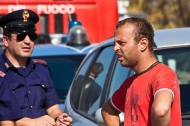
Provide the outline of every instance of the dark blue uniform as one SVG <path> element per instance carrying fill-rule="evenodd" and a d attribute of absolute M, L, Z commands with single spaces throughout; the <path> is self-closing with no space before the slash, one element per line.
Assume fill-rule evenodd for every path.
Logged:
<path fill-rule="evenodd" d="M 12 64 L 7 58 L 3 52 L 0 56 L 0 64 L 1 64 L 0 68 L 6 75 L 6 77 L 4 77 L 10 85 L 12 89 L 12 91 L 16 98 L 21 110 L 22 110 L 24 116 L 27 117 L 32 118 L 36 118 L 45 115 L 46 113 L 44 109 L 53 105 L 58 104 L 59 100 L 59 99 L 56 92 L 51 78 L 49 74 L 47 66 L 42 62 L 36 61 L 36 62 L 30 58 L 28 60 L 26 67 L 19 68 L 15 68 Z"/>
<path fill-rule="evenodd" d="M 10 86 L 5 79 L 6 74 L 3 78 L 4 73 L 1 70 L 0 85 L 0 121 L 11 120 L 16 120 L 22 118 L 23 116 L 22 112 L 18 105 L 16 100 L 11 90 Z"/>

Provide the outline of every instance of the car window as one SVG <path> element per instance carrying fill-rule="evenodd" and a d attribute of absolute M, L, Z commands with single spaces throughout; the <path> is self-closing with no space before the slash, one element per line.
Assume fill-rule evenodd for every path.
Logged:
<path fill-rule="evenodd" d="M 91 57 L 87 57 L 89 58 L 82 64 L 82 69 L 81 67 L 77 74 L 75 78 L 74 79 L 71 89 L 70 97 L 71 101 L 71 105 L 76 109 L 78 109 L 79 99 L 80 101 L 80 96 L 83 84 L 84 83 L 85 75 L 88 71 L 88 69 L 96 53 L 95 51 L 94 53 L 89 56 Z"/>
<path fill-rule="evenodd" d="M 189 111 L 190 111 L 190 101 L 187 96 L 190 96 L 190 49 L 189 47 L 185 47 L 183 48 L 170 49 L 164 50 L 159 50 L 155 51 L 156 56 L 159 61 L 162 62 L 167 65 L 175 71 L 178 77 L 179 82 L 180 86 L 181 101 L 181 105 L 182 113 Z"/>
<path fill-rule="evenodd" d="M 60 100 L 60 104 L 63 103 L 64 103 L 67 93 L 70 87 L 71 83 L 78 68 L 83 59 L 84 59 L 85 55 L 78 55 L 76 56 L 58 56 L 40 57 L 31 57 L 34 59 L 36 58 L 45 60 L 47 62 L 47 66 L 51 77 L 54 83 L 55 88 Z"/>
<path fill-rule="evenodd" d="M 110 98 L 113 94 L 121 85 L 124 81 L 126 79 L 130 76 L 131 71 L 130 69 L 126 67 L 122 67 L 120 63 L 120 61 L 118 61 L 115 69 L 114 72 L 111 83 L 110 87 L 109 94 L 108 98 Z"/>
<path fill-rule="evenodd" d="M 111 47 L 104 48 L 99 55 L 97 59 L 91 66 L 90 71 L 88 75 L 85 80 L 82 91 L 80 103 L 79 110 L 81 110 L 87 113 L 89 115 L 94 116 L 96 115 L 94 115 L 96 111 L 99 107 L 100 105 L 100 101 L 103 87 L 105 82 L 109 67 L 110 67 L 111 61 L 113 57 L 114 53 L 113 48 L 113 46 L 109 46 Z M 90 74 L 93 68 L 97 63 L 100 64 L 102 71 L 95 77 L 93 82 L 91 81 L 92 82 L 88 81 L 93 79 L 90 78 Z M 96 71 L 101 68 L 95 68 Z M 88 86 L 90 82 L 91 84 L 92 85 Z"/>
<path fill-rule="evenodd" d="M 71 88 L 71 105 L 76 109 L 82 114 L 84 114 L 84 113 L 91 116 L 92 117 L 94 116 L 95 112 L 100 106 L 100 101 L 104 83 L 107 75 L 110 64 L 114 54 L 113 47 L 114 46 L 110 46 L 103 49 L 94 51 L 94 53 L 89 56 L 82 65 L 74 80 L 73 84 Z M 95 76 L 92 75 L 95 74 Z"/>

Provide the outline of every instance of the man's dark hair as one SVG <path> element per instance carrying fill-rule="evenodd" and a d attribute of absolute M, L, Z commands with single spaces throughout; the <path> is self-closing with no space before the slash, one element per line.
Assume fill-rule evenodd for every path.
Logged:
<path fill-rule="evenodd" d="M 148 49 L 149 47 L 149 50 L 153 52 L 154 38 L 154 30 L 151 23 L 147 21 L 147 20 L 143 18 L 131 17 L 132 18 L 127 18 L 118 22 L 116 26 L 116 30 L 121 27 L 128 23 L 129 24 L 130 24 L 134 25 L 136 29 L 135 29 L 134 33 L 135 31 L 135 37 L 134 39 L 136 43 L 137 41 L 137 43 L 143 38 L 147 38 L 149 42 Z"/>
<path fill-rule="evenodd" d="M 3 31 L 3 35 L 7 36 L 10 41 L 11 39 L 11 35 L 13 32 L 9 30 L 5 29 Z"/>
<path fill-rule="evenodd" d="M 103 71 L 103 67 L 102 63 L 96 62 L 93 66 L 91 72 L 95 74 L 95 79 L 99 74 L 100 73 Z"/>

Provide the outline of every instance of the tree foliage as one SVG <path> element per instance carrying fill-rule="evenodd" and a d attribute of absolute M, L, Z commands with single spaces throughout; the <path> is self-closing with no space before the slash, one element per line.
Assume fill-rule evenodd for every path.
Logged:
<path fill-rule="evenodd" d="M 170 28 L 183 27 L 190 27 L 190 0 L 129 0 L 129 5 L 127 9 L 129 13 L 129 15 L 134 16 L 140 16 L 145 18 L 151 22 L 153 24 L 156 29 Z"/>

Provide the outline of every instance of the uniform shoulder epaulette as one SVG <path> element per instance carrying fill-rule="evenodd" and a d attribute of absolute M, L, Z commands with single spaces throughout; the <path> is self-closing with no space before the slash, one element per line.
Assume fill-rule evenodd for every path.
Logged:
<path fill-rule="evenodd" d="M 6 75 L 4 72 L 0 71 L 0 76 L 3 77 Z"/>
<path fill-rule="evenodd" d="M 32 59 L 34 63 L 39 63 L 40 64 L 47 65 L 47 64 L 44 60 L 38 59 Z"/>

